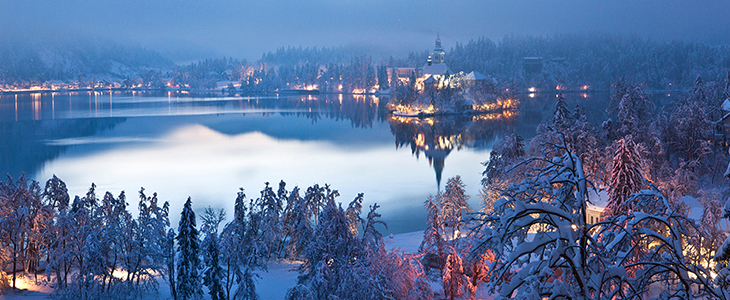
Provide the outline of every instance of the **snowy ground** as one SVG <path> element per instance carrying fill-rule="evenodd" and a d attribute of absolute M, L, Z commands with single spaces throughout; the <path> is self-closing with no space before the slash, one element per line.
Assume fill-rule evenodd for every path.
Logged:
<path fill-rule="evenodd" d="M 268 272 L 259 272 L 261 277 L 257 283 L 257 291 L 262 300 L 275 300 L 284 299 L 288 289 L 296 285 L 298 273 L 294 270 L 299 264 L 295 262 L 271 262 L 268 267 Z M 40 285 L 35 285 L 32 280 L 27 280 L 23 277 L 22 281 L 24 290 L 16 292 L 3 292 L 0 296 L 0 300 L 12 300 L 47 299 L 51 290 L 48 286 Z M 413 253 L 417 252 L 423 237 L 423 231 L 412 232 L 394 235 L 392 238 L 388 236 L 384 237 L 386 249 L 400 248 L 401 250 L 409 253 Z M 169 292 L 169 286 L 165 281 L 160 280 L 159 292 L 154 294 L 149 294 L 144 297 L 145 300 L 158 300 L 170 299 Z M 433 285 L 436 292 L 440 292 L 440 284 L 434 283 Z"/>

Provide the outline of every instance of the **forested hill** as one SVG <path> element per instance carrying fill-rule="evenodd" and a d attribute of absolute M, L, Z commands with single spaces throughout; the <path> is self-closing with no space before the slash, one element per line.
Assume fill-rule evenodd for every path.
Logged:
<path fill-rule="evenodd" d="M 350 63 L 352 59 L 366 55 L 373 55 L 367 48 L 349 47 L 339 46 L 341 47 L 308 47 L 304 48 L 300 47 L 290 47 L 278 47 L 276 51 L 264 53 L 259 62 L 277 65 L 294 65 L 306 62 L 320 64 L 345 64 Z"/>
<path fill-rule="evenodd" d="M 443 46 L 451 49 L 446 54 L 445 61 L 455 73 L 477 71 L 495 78 L 501 83 L 538 87 L 542 89 L 562 86 L 568 89 L 586 85 L 598 90 L 606 90 L 622 77 L 633 82 L 641 83 L 651 90 L 688 90 L 699 75 L 706 81 L 724 82 L 730 67 L 730 45 L 717 45 L 680 41 L 667 41 L 633 36 L 601 34 L 564 34 L 552 36 L 507 36 L 497 41 L 485 37 Z M 138 83 L 159 86 L 161 77 L 175 78 L 175 82 L 197 86 L 198 81 L 214 82 L 222 80 L 278 82 L 274 88 L 288 84 L 313 84 L 317 81 L 301 82 L 306 78 L 319 78 L 321 69 L 316 66 L 325 66 L 329 69 L 356 64 L 360 61 L 366 61 L 374 67 L 422 67 L 432 49 L 421 49 L 403 57 L 393 57 L 374 48 L 349 46 L 316 48 L 282 47 L 272 52 L 264 53 L 257 63 L 248 63 L 244 60 L 203 60 L 199 63 L 176 67 L 173 62 L 154 51 L 137 46 L 124 46 L 110 42 L 88 40 L 80 42 L 24 42 L 0 40 L 0 85 L 25 85 L 53 80 L 73 81 L 111 78 L 116 83 L 128 79 Z M 524 72 L 523 57 L 542 57 L 541 72 L 531 73 Z M 290 82 L 287 74 L 302 68 L 307 72 Z M 225 62 L 223 71 L 219 65 L 210 61 Z M 350 80 L 367 81 L 364 77 Z"/>
<path fill-rule="evenodd" d="M 525 36 L 507 36 L 496 42 L 487 38 L 481 38 L 462 43 L 456 43 L 446 55 L 446 63 L 456 72 L 460 71 L 469 72 L 473 70 L 493 76 L 501 81 L 530 84 L 534 86 L 577 85 L 587 84 L 599 87 L 606 87 L 624 77 L 630 81 L 642 83 L 652 89 L 687 89 L 692 86 L 698 75 L 709 81 L 723 82 L 730 67 L 730 45 L 715 45 L 678 41 L 661 41 L 649 38 L 603 34 L 564 34 L 547 37 Z M 543 57 L 543 68 L 541 73 L 532 75 L 524 73 L 522 61 L 523 57 Z"/>
<path fill-rule="evenodd" d="M 174 66 L 173 62 L 154 51 L 137 46 L 125 46 L 107 41 L 89 40 L 57 42 L 33 41 L 15 39 L 15 40 L 0 42 L 0 84 L 20 84 L 30 82 L 42 82 L 52 80 L 78 80 L 80 77 L 90 79 L 94 76 L 124 78 L 136 76 L 140 71 L 152 69 L 169 69 Z"/>

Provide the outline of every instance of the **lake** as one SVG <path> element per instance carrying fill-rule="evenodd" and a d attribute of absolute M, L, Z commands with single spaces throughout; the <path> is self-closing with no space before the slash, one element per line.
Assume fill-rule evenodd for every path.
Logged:
<path fill-rule="evenodd" d="M 303 189 L 316 183 L 327 184 L 341 193 L 337 200 L 345 206 L 361 192 L 365 194 L 365 204 L 379 203 L 384 220 L 390 224 L 387 234 L 425 229 L 424 200 L 442 190 L 448 178 L 459 174 L 466 185 L 472 208 L 479 209 L 483 162 L 487 161 L 493 144 L 507 133 L 516 132 L 526 137 L 533 136 L 538 123 L 552 116 L 555 94 L 546 93 L 520 96 L 520 110 L 504 114 L 493 114 L 474 117 L 446 117 L 422 119 L 392 117 L 384 107 L 389 99 L 372 96 L 346 95 L 240 97 L 197 97 L 171 92 L 92 92 L 37 93 L 0 96 L 0 173 L 16 177 L 22 172 L 42 184 L 55 174 L 65 181 L 72 196 L 85 194 L 93 181 L 97 186 L 97 196 L 108 190 L 116 195 L 125 190 L 131 211 L 136 214 L 137 191 L 143 186 L 147 193 L 157 192 L 160 199 L 171 203 L 171 223 L 176 227 L 183 202 L 190 196 L 197 212 L 208 206 L 226 209 L 230 218 L 239 187 L 243 187 L 249 198 L 258 196 L 266 181 L 277 187 L 280 180 L 285 180 L 289 191 L 296 185 Z M 579 102 L 591 120 L 604 120 L 608 94 L 573 94 L 565 94 L 571 108 Z"/>

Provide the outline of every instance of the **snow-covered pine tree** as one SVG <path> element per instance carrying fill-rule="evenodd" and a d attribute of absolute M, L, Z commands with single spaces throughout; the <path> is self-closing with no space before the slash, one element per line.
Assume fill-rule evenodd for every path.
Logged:
<path fill-rule="evenodd" d="M 492 211 L 494 202 L 501 197 L 501 193 L 508 187 L 511 182 L 519 182 L 522 175 L 518 172 L 509 172 L 514 164 L 524 157 L 526 153 L 524 147 L 524 139 L 520 136 L 516 134 L 508 134 L 494 145 L 487 162 L 481 164 L 485 166 L 485 170 L 481 173 L 484 177 L 481 182 L 483 187 L 480 195 L 482 199 L 482 207 L 481 211 L 487 213 Z"/>
<path fill-rule="evenodd" d="M 440 271 L 445 263 L 446 257 L 446 247 L 447 247 L 443 216 L 439 213 L 439 206 L 431 196 L 425 203 L 427 211 L 426 228 L 424 232 L 424 236 L 418 252 L 424 255 L 422 261 L 424 268 L 426 274 L 433 278 L 440 275 Z"/>
<path fill-rule="evenodd" d="M 95 218 L 95 212 L 98 208 L 98 199 L 96 195 L 96 186 L 93 182 L 84 197 L 75 197 L 71 207 L 71 212 L 73 220 L 70 244 L 72 245 L 70 252 L 72 254 L 75 266 L 78 271 L 70 282 L 70 288 L 63 293 L 69 298 L 80 297 L 89 297 L 88 290 L 92 285 L 93 275 L 92 271 L 87 263 L 87 258 L 90 254 L 94 254 L 94 249 L 90 247 L 91 243 L 89 238 L 94 232 L 98 232 L 100 228 L 99 220 Z"/>
<path fill-rule="evenodd" d="M 552 123 L 555 129 L 562 131 L 564 131 L 571 127 L 574 120 L 573 121 L 572 115 L 567 107 L 567 102 L 566 104 L 565 99 L 561 92 L 558 96 L 553 114 L 553 118 Z"/>
<path fill-rule="evenodd" d="M 707 135 L 712 132 L 712 128 L 709 116 L 709 110 L 711 109 L 707 104 L 709 93 L 702 82 L 701 78 L 698 78 L 692 93 L 686 98 L 679 102 L 677 108 L 673 110 L 669 117 L 670 125 L 666 128 L 670 131 L 664 133 L 667 146 L 667 152 L 678 155 L 681 160 L 687 163 L 694 161 L 702 162 L 700 161 L 711 153 L 711 145 Z"/>
<path fill-rule="evenodd" d="M 644 143 L 648 141 L 650 132 L 649 127 L 652 117 L 654 109 L 654 105 L 650 98 L 650 94 L 646 92 L 641 84 L 637 84 L 630 82 L 623 76 L 618 82 L 613 85 L 614 92 L 611 96 L 611 102 L 608 109 L 609 112 L 616 112 L 618 119 L 618 128 L 616 128 L 619 138 L 628 135 L 633 135 L 637 143 Z"/>
<path fill-rule="evenodd" d="M 205 236 L 201 244 L 204 267 L 203 276 L 203 284 L 208 288 L 208 292 L 212 300 L 221 300 L 225 299 L 225 293 L 222 285 L 225 275 L 220 263 L 220 245 L 218 235 L 218 228 L 221 222 L 225 220 L 225 209 L 215 210 L 211 207 L 207 207 L 204 211 L 201 224 L 201 231 Z"/>
<path fill-rule="evenodd" d="M 325 206 L 320 215 L 319 221 L 314 234 L 304 256 L 306 260 L 299 268 L 300 275 L 298 280 L 299 284 L 303 284 L 309 287 L 316 299 L 329 299 L 330 295 L 335 295 L 338 288 L 345 279 L 347 270 L 356 260 L 361 259 L 358 254 L 361 250 L 359 239 L 350 231 L 349 221 L 342 209 L 335 204 L 334 197 L 327 197 Z"/>
<path fill-rule="evenodd" d="M 261 197 L 257 199 L 258 207 L 256 208 L 261 218 L 261 229 L 259 233 L 261 236 L 263 243 L 267 246 L 266 256 L 269 260 L 273 254 L 274 255 L 283 234 L 282 231 L 281 217 L 283 209 L 282 201 L 269 185 L 267 181 L 264 188 L 261 192 Z"/>
<path fill-rule="evenodd" d="M 173 300 L 177 300 L 176 284 L 175 279 L 176 278 L 175 274 L 176 266 L 175 259 L 176 255 L 175 246 L 175 241 L 176 235 L 174 229 L 170 228 L 167 233 L 164 242 L 162 250 L 163 250 L 165 267 L 164 274 L 167 281 L 170 287 L 171 296 Z"/>
<path fill-rule="evenodd" d="M 468 287 L 469 281 L 463 270 L 463 262 L 461 257 L 453 247 L 449 247 L 443 271 L 442 280 L 442 284 L 444 295 L 447 299 L 453 300 L 461 297 L 465 295 Z"/>
<path fill-rule="evenodd" d="M 107 292 L 114 293 L 111 289 L 119 280 L 112 276 L 118 265 L 122 270 L 128 274 L 134 274 L 128 270 L 125 258 L 128 250 L 123 247 L 138 236 L 129 234 L 129 223 L 132 218 L 127 209 L 126 196 L 123 191 L 116 199 L 110 192 L 106 192 L 102 199 L 99 207 L 95 212 L 95 218 L 99 219 L 102 225 L 99 235 L 99 248 L 89 253 L 93 255 L 92 257 L 98 256 L 99 261 L 99 266 L 103 271 L 101 280 L 101 284 Z M 127 284 L 122 289 L 130 294 L 135 290 L 128 278 L 125 278 Z"/>
<path fill-rule="evenodd" d="M 66 209 L 70 203 L 70 199 L 69 197 L 68 190 L 65 183 L 54 174 L 53 177 L 46 182 L 43 197 L 46 198 L 46 202 L 54 209 L 58 210 L 58 211 Z"/>
<path fill-rule="evenodd" d="M 176 288 L 177 295 L 179 300 L 197 299 L 201 299 L 203 295 L 201 285 L 199 270 L 201 266 L 200 257 L 200 251 L 198 235 L 198 231 L 196 227 L 196 220 L 195 213 L 192 208 L 192 202 L 190 196 L 184 204 L 179 223 L 177 239 L 178 249 Z"/>
<path fill-rule="evenodd" d="M 608 190 L 609 199 L 602 216 L 612 216 L 630 213 L 634 210 L 625 203 L 632 194 L 641 190 L 644 179 L 642 172 L 643 162 L 641 147 L 635 143 L 630 135 L 615 142 L 614 156 L 611 164 L 610 179 Z"/>
<path fill-rule="evenodd" d="M 444 192 L 438 195 L 440 206 L 440 212 L 443 217 L 445 222 L 445 226 L 451 228 L 451 239 L 455 239 L 459 236 L 460 232 L 462 217 L 466 214 L 472 211 L 467 202 L 470 197 L 466 193 L 464 184 L 459 175 L 456 175 L 447 181 Z"/>
<path fill-rule="evenodd" d="M 568 143 L 572 145 L 572 149 L 576 154 L 584 163 L 584 168 L 589 177 L 593 176 L 594 180 L 605 180 L 604 177 L 606 161 L 604 150 L 606 141 L 599 140 L 598 136 L 598 132 L 588 120 L 586 114 L 583 110 L 580 105 L 576 105 L 573 114 L 573 124 L 566 133 L 566 139 Z"/>
<path fill-rule="evenodd" d="M 221 246 L 221 258 L 225 276 L 223 280 L 223 284 L 226 300 L 234 298 L 235 292 L 233 289 L 241 280 L 246 262 L 245 258 L 243 254 L 244 250 L 243 239 L 246 233 L 246 214 L 245 194 L 242 188 L 241 188 L 235 201 L 234 216 L 232 221 L 225 225 L 222 231 L 220 240 Z"/>
<path fill-rule="evenodd" d="M 291 192 L 287 198 L 287 205 L 282 216 L 282 223 L 284 235 L 283 241 L 286 243 L 282 246 L 282 249 L 285 253 L 281 256 L 285 258 L 295 256 L 302 252 L 305 244 L 311 235 L 311 224 L 309 224 L 304 201 L 299 194 L 299 188 L 295 187 Z"/>
<path fill-rule="evenodd" d="M 147 290 L 157 288 L 157 283 L 152 274 L 161 273 L 164 269 L 162 248 L 165 241 L 167 229 L 170 225 L 169 218 L 169 204 L 167 201 L 160 207 L 156 192 L 149 196 L 144 193 L 144 189 L 140 189 L 137 223 L 139 230 L 137 238 L 139 250 L 139 256 L 135 258 L 135 264 L 132 273 L 132 277 L 138 289 L 143 288 Z"/>

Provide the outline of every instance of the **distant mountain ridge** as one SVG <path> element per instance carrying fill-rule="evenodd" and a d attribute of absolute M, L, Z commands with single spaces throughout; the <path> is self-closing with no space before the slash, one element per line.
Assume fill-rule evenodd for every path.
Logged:
<path fill-rule="evenodd" d="M 93 77 L 122 79 L 134 77 L 141 71 L 156 70 L 168 70 L 174 67 L 174 63 L 157 52 L 137 46 L 125 46 L 112 42 L 91 40 L 76 42 L 30 42 L 19 40 L 0 43 L 0 84 L 17 84 L 55 80 L 67 81 L 72 80 L 89 79 Z"/>

